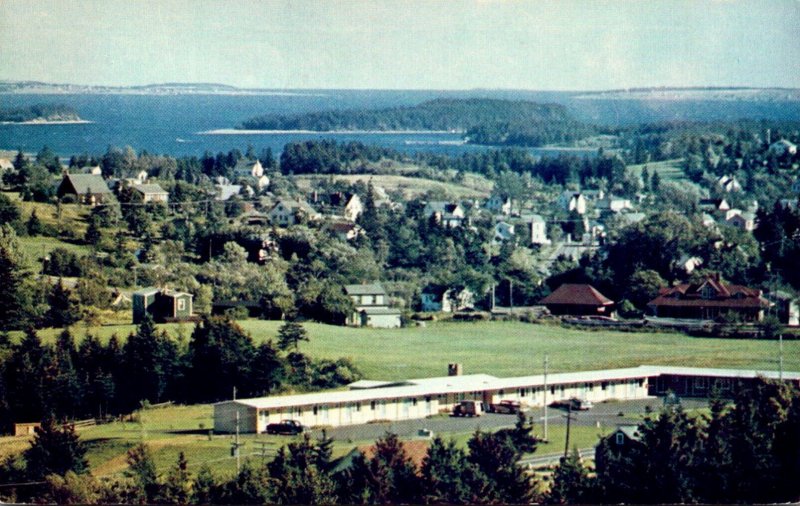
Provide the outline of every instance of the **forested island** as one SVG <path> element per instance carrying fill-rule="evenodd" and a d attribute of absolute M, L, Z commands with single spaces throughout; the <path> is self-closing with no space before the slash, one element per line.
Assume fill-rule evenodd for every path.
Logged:
<path fill-rule="evenodd" d="M 577 121 L 570 116 L 565 106 L 554 104 L 542 104 L 534 102 L 476 98 L 470 99 L 451 99 L 439 98 L 414 106 L 366 110 L 353 110 L 325 111 L 296 115 L 263 115 L 245 120 L 236 128 L 247 130 L 286 130 L 337 131 L 451 131 L 464 132 L 469 142 L 486 144 L 538 146 L 549 143 L 566 142 L 594 134 L 594 129 Z"/>
<path fill-rule="evenodd" d="M 12 108 L 0 108 L 0 122 L 13 123 L 28 123 L 33 122 L 38 123 L 67 122 L 83 122 L 75 109 L 63 104 L 35 104 L 26 107 Z"/>

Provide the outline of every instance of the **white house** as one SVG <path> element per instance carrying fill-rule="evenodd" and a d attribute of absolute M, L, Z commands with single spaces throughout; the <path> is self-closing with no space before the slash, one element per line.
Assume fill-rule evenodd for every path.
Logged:
<path fill-rule="evenodd" d="M 345 293 L 352 299 L 355 306 L 355 311 L 346 321 L 347 325 L 364 327 L 387 328 L 397 328 L 401 326 L 401 311 L 389 307 L 388 296 L 381 284 L 377 283 L 370 284 L 350 285 L 344 287 Z"/>
<path fill-rule="evenodd" d="M 515 230 L 514 225 L 508 223 L 503 220 L 495 225 L 494 230 L 494 237 L 493 242 L 497 244 L 513 239 L 515 235 Z"/>
<path fill-rule="evenodd" d="M 575 212 L 579 214 L 585 214 L 586 211 L 587 201 L 586 197 L 580 192 L 568 191 L 563 192 L 558 201 L 560 206 L 568 212 Z"/>
<path fill-rule="evenodd" d="M 353 194 L 346 197 L 346 202 L 343 209 L 343 215 L 346 219 L 350 221 L 355 222 L 359 216 L 363 213 L 364 209 L 363 203 L 360 198 L 357 194 Z"/>
<path fill-rule="evenodd" d="M 234 177 L 238 178 L 243 177 L 261 178 L 264 174 L 264 170 L 259 160 L 254 161 L 247 159 L 240 159 L 237 163 L 233 170 Z"/>
<path fill-rule="evenodd" d="M 724 175 L 717 179 L 716 183 L 718 187 L 724 191 L 729 193 L 734 192 L 738 192 L 742 190 L 742 186 L 734 176 L 728 175 Z"/>
<path fill-rule="evenodd" d="M 546 222 L 542 216 L 537 214 L 528 216 L 530 229 L 531 244 L 544 245 L 550 244 L 551 242 L 547 235 L 547 231 Z"/>
<path fill-rule="evenodd" d="M 267 214 L 268 214 L 272 223 L 279 226 L 290 226 L 296 224 L 303 219 L 314 220 L 319 219 L 320 214 L 308 204 L 304 202 L 286 199 L 282 199 L 277 202 Z"/>
<path fill-rule="evenodd" d="M 460 204 L 443 201 L 432 201 L 427 203 L 423 211 L 424 214 L 429 220 L 432 216 L 437 223 L 447 228 L 454 228 L 462 226 L 465 218 L 465 213 Z"/>
<path fill-rule="evenodd" d="M 464 310 L 474 308 L 474 293 L 466 287 L 460 289 L 454 288 L 450 288 L 440 285 L 430 285 L 425 288 L 421 294 L 421 310 L 428 312 L 446 312 L 450 313 Z"/>
<path fill-rule="evenodd" d="M 629 210 L 633 208 L 631 201 L 623 198 L 615 197 L 609 195 L 608 197 L 598 200 L 596 205 L 599 210 L 608 212 L 619 213 L 625 210 Z"/>
<path fill-rule="evenodd" d="M 153 202 L 159 202 L 168 203 L 168 192 L 166 191 L 157 184 L 134 184 L 132 187 L 134 191 L 141 195 L 142 199 L 142 202 L 146 203 Z"/>

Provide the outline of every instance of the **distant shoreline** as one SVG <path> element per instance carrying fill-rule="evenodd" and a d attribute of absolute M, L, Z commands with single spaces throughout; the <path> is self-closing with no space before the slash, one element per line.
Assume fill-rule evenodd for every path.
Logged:
<path fill-rule="evenodd" d="M 235 129 L 230 128 L 226 129 L 216 129 L 197 133 L 197 135 L 238 135 L 242 134 L 255 135 L 303 134 L 343 135 L 356 134 L 376 134 L 399 135 L 420 135 L 424 134 L 439 135 L 462 135 L 466 132 L 460 131 L 438 130 L 330 130 L 326 131 L 310 130 L 255 130 Z"/>
<path fill-rule="evenodd" d="M 90 124 L 95 122 L 84 120 L 56 120 L 52 121 L 40 119 L 33 119 L 35 120 L 22 121 L 24 122 L 4 121 L 0 122 L 0 125 L 53 125 L 76 124 Z"/>

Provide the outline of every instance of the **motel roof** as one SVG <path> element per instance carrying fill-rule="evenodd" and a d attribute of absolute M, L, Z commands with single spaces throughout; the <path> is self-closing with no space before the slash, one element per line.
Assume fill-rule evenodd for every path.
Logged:
<path fill-rule="evenodd" d="M 244 399 L 220 402 L 215 404 L 235 403 L 260 409 L 275 409 L 304 406 L 416 397 L 530 387 L 544 386 L 544 375 L 539 375 L 509 378 L 499 378 L 484 374 L 414 379 L 403 382 L 376 382 L 374 387 L 363 387 L 353 390 L 341 390 L 304 394 Z M 722 378 L 753 378 L 761 376 L 771 379 L 778 379 L 779 373 L 771 371 L 661 366 L 644 366 L 618 369 L 548 374 L 547 385 L 573 384 L 589 382 L 624 380 L 653 377 L 664 375 L 702 376 Z M 782 377 L 786 380 L 800 381 L 800 372 L 784 372 Z M 400 383 L 400 386 L 391 386 L 392 383 Z"/>

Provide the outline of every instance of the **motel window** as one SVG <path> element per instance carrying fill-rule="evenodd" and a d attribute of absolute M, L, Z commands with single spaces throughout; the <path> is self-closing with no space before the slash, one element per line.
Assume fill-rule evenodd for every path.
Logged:
<path fill-rule="evenodd" d="M 315 415 L 315 417 L 318 413 L 318 406 L 313 406 L 312 411 L 313 411 L 313 415 Z"/>
<path fill-rule="evenodd" d="M 550 392 L 553 396 L 555 393 L 555 386 L 551 386 L 550 388 Z"/>
<path fill-rule="evenodd" d="M 432 400 L 431 396 L 426 396 L 425 399 L 426 403 L 430 403 Z"/>
<path fill-rule="evenodd" d="M 638 386 L 643 388 L 645 381 L 643 378 L 638 380 Z"/>
<path fill-rule="evenodd" d="M 186 308 L 186 303 L 185 299 L 178 299 L 177 304 L 177 308 L 179 311 L 187 309 Z"/>
<path fill-rule="evenodd" d="M 370 406 L 371 411 L 376 409 L 376 401 L 371 401 Z"/>
<path fill-rule="evenodd" d="M 560 392 L 563 394 L 565 390 L 565 386 L 563 385 L 561 386 L 560 387 Z"/>
<path fill-rule="evenodd" d="M 601 387 L 602 390 L 606 390 L 608 386 L 608 382 L 602 382 Z"/>
<path fill-rule="evenodd" d="M 355 406 L 355 410 L 358 412 L 362 411 L 361 410 L 361 403 L 356 403 Z"/>
<path fill-rule="evenodd" d="M 412 400 L 412 404 L 415 406 L 416 406 L 418 401 L 417 398 L 413 398 Z"/>
<path fill-rule="evenodd" d="M 502 396 L 503 394 L 504 396 L 504 389 L 503 391 L 502 389 L 498 391 L 498 395 Z"/>
<path fill-rule="evenodd" d="M 623 445 L 624 443 L 624 434 L 621 433 L 617 433 L 616 436 L 616 444 L 619 445 Z"/>

